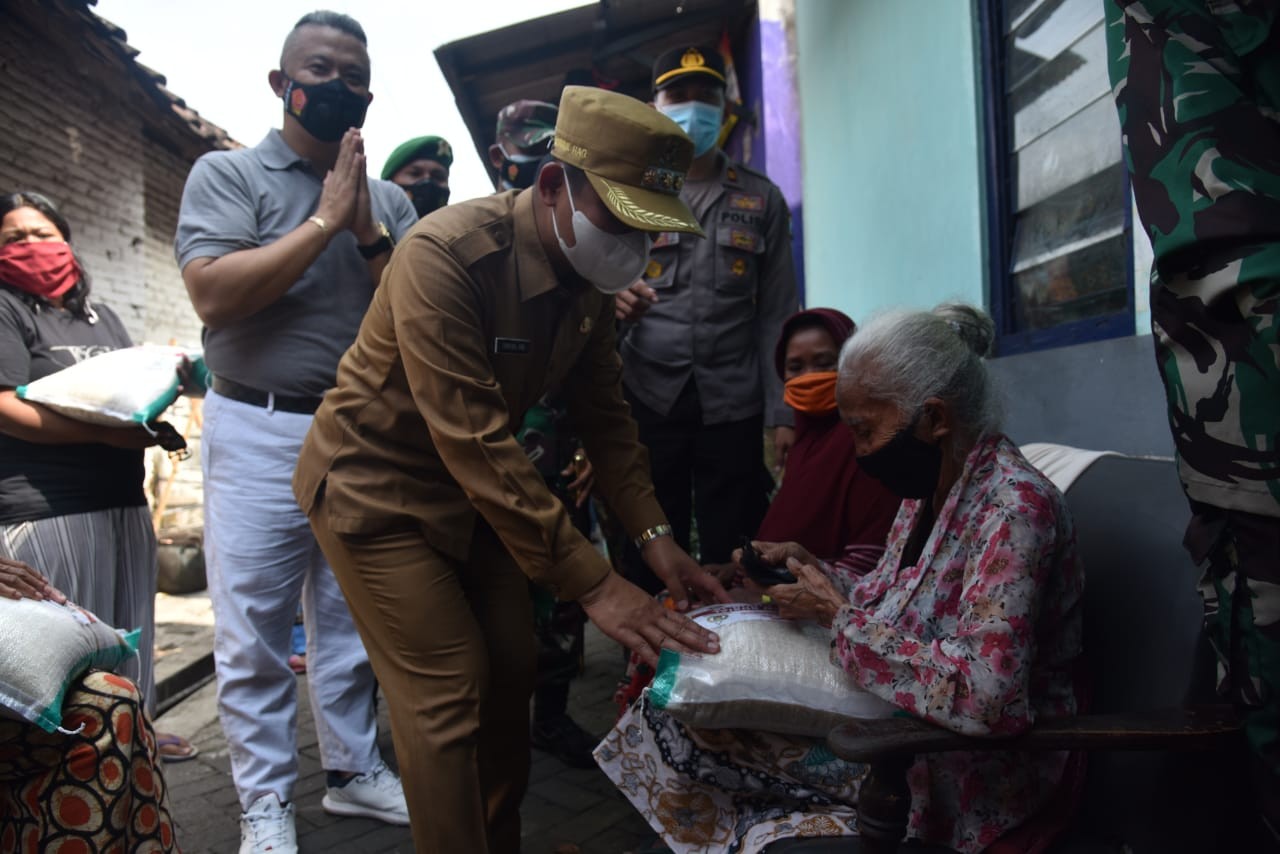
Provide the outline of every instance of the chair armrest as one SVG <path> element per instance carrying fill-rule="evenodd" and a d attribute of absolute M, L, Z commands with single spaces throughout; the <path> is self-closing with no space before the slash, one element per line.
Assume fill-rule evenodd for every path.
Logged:
<path fill-rule="evenodd" d="M 828 742 L 834 753 L 846 760 L 866 763 L 892 755 L 960 751 L 1018 750 L 1024 751 L 1099 750 L 1166 750 L 1187 751 L 1213 749 L 1241 733 L 1241 721 L 1231 706 L 1207 706 L 1172 709 L 1150 712 L 1079 716 L 1039 720 L 1027 733 L 1007 738 L 981 738 L 959 735 L 917 718 L 899 717 L 844 723 L 828 735 Z"/>

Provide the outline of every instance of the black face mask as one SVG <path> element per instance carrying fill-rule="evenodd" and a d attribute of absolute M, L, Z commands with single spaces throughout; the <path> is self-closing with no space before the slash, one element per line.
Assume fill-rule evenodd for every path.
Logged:
<path fill-rule="evenodd" d="M 923 441 L 913 434 L 920 417 L 918 414 L 911 422 L 900 430 L 882 447 L 864 456 L 855 457 L 859 467 L 880 482 L 895 495 L 908 499 L 923 499 L 932 495 L 936 489 L 940 474 L 942 457 L 940 445 Z"/>
<path fill-rule="evenodd" d="M 367 98 L 352 91 L 340 79 L 336 78 L 320 84 L 302 84 L 290 79 L 283 95 L 286 111 L 295 117 L 306 131 L 319 141 L 332 143 L 340 140 L 349 128 L 363 126 L 368 106 Z"/>
<path fill-rule="evenodd" d="M 502 190 L 521 190 L 532 186 L 537 176 L 540 157 L 523 162 L 513 160 L 508 158 L 504 158 L 499 177 L 499 183 Z"/>
<path fill-rule="evenodd" d="M 450 192 L 449 188 L 441 186 L 430 179 L 424 179 L 404 188 L 409 192 L 412 203 L 420 218 L 434 211 L 447 205 Z"/>

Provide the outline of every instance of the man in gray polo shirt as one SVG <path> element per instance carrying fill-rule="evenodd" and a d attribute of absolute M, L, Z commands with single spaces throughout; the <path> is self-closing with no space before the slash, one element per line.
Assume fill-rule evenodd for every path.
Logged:
<path fill-rule="evenodd" d="M 291 629 L 301 597 L 308 633 L 308 681 L 323 767 L 328 771 L 325 811 L 409 823 L 399 778 L 381 761 L 377 747 L 373 672 L 342 595 L 289 486 L 298 452 L 322 397 L 335 381 L 337 363 L 355 336 L 393 245 L 418 219 L 402 189 L 367 177 L 360 128 L 369 100 L 369 63 L 363 30 L 353 19 L 326 11 L 305 16 L 290 33 L 270 82 L 285 108 L 282 131 L 272 130 L 256 148 L 207 154 L 195 164 L 184 190 L 176 244 L 178 261 L 195 309 L 205 325 L 205 358 L 215 377 L 205 405 L 203 460 L 205 486 L 205 545 L 214 614 L 219 710 L 242 808 L 240 852 L 296 852 L 292 790 L 297 774 L 295 676 L 286 664 Z"/>

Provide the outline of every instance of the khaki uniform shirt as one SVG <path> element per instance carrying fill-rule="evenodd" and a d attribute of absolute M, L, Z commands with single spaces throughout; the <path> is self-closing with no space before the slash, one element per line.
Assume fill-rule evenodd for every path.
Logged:
<path fill-rule="evenodd" d="M 764 176 L 721 156 L 721 171 L 709 193 L 690 181 L 682 194 L 702 225 L 707 238 L 675 233 L 661 235 L 653 247 L 643 282 L 656 290 L 659 299 L 637 323 L 624 325 L 621 348 L 626 386 L 642 403 L 665 416 L 691 377 L 695 380 L 704 423 L 717 424 L 745 419 L 763 413 L 766 426 L 791 425 L 793 415 L 782 399 L 782 385 L 774 366 L 773 354 L 784 320 L 798 309 L 796 277 L 792 254 L 789 211 L 780 190 Z"/>
<path fill-rule="evenodd" d="M 559 389 L 573 429 L 583 440 L 603 496 L 633 536 L 665 521 L 649 480 L 647 456 L 621 394 L 612 300 L 589 286 L 575 294 L 561 286 L 539 241 L 535 226 L 532 191 L 506 193 L 442 209 L 422 221 L 395 250 L 356 339 L 339 364 L 337 386 L 327 394 L 303 447 L 293 483 L 301 507 L 311 516 L 323 487 L 322 523 L 338 534 L 370 534 L 409 529 L 421 530 L 432 547 L 459 560 L 466 559 L 478 511 L 526 575 L 567 599 L 575 599 L 605 577 L 611 567 L 581 534 L 514 437 L 527 410 L 551 389 Z"/>

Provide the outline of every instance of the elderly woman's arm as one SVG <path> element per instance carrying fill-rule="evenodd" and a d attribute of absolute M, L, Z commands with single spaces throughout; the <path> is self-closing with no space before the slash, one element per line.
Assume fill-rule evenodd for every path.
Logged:
<path fill-rule="evenodd" d="M 997 511 L 983 526 L 977 543 L 964 565 L 961 587 L 953 604 L 958 616 L 956 636 L 925 641 L 919 634 L 923 627 L 908 621 L 888 624 L 870 619 L 867 613 L 853 606 L 845 606 L 835 615 L 833 655 L 860 686 L 919 716 L 960 734 L 979 736 L 1004 736 L 1024 731 L 1032 724 L 1034 714 L 1029 702 L 1029 683 L 1035 651 L 1035 624 L 1044 587 L 1054 567 L 1057 547 L 1052 534 L 1008 513 Z"/>

